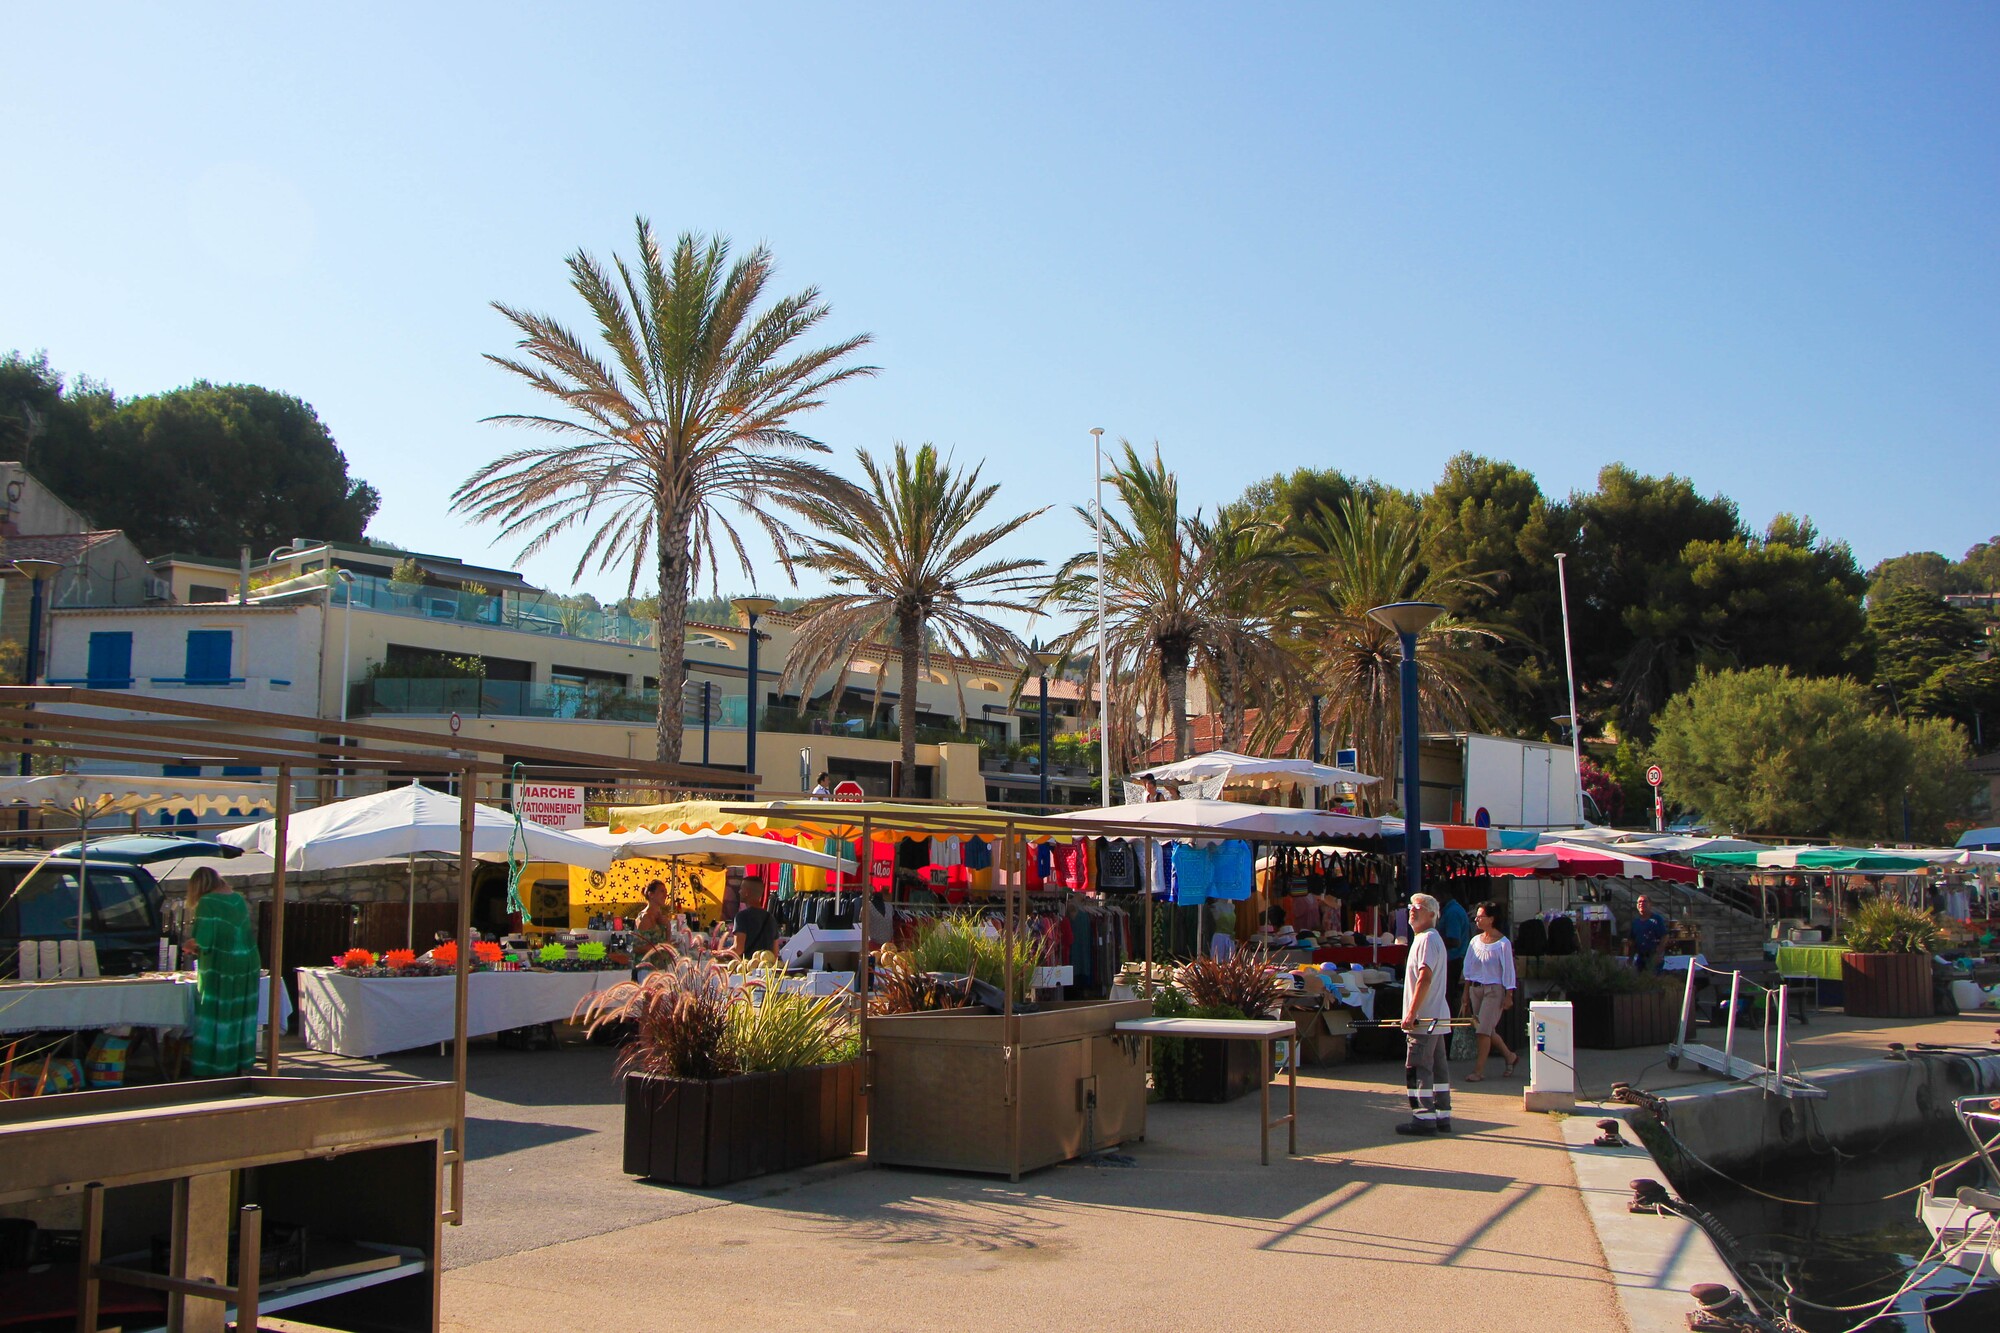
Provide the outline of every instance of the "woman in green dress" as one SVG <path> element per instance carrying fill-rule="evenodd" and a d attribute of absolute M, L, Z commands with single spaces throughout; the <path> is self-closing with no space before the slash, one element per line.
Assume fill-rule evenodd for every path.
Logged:
<path fill-rule="evenodd" d="M 198 995 L 191 1047 L 191 1070 L 195 1078 L 232 1077 L 254 1071 L 257 1055 L 258 1002 L 261 962 L 247 904 L 211 867 L 199 867 L 191 877 L 188 893 L 191 923 L 189 937 L 197 962 Z"/>

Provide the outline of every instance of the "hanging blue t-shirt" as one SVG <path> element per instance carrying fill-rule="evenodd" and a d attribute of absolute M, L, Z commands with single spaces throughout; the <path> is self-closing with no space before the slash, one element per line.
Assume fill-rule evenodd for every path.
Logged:
<path fill-rule="evenodd" d="M 1151 853 L 1152 865 L 1151 888 L 1153 897 L 1158 900 L 1174 901 L 1174 875 L 1172 853 L 1174 843 L 1159 843 L 1154 846 Z"/>
<path fill-rule="evenodd" d="M 1211 849 L 1213 876 L 1210 892 L 1211 898 L 1235 901 L 1248 900 L 1254 888 L 1254 864 L 1249 843 L 1238 840 L 1221 842 Z"/>
<path fill-rule="evenodd" d="M 969 838 L 964 841 L 962 851 L 963 864 L 969 870 L 980 870 L 992 867 L 991 847 L 986 841 L 976 838 Z"/>
<path fill-rule="evenodd" d="M 1182 906 L 1200 904 L 1208 898 L 1214 879 L 1212 854 L 1208 848 L 1176 843 L 1173 847 L 1170 858 L 1173 872 L 1175 904 Z"/>

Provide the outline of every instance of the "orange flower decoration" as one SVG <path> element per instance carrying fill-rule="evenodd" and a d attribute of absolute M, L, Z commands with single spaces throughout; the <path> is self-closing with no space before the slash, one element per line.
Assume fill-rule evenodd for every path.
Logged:
<path fill-rule="evenodd" d="M 475 960 L 478 964 L 491 965 L 500 962 L 504 952 L 498 943 L 483 941 L 474 941 L 472 947 Z"/>
<path fill-rule="evenodd" d="M 414 951 L 407 949 L 397 949 L 386 952 L 382 958 L 383 965 L 393 969 L 400 970 L 408 968 L 415 964 L 416 958 Z"/>
<path fill-rule="evenodd" d="M 345 969 L 364 969 L 376 965 L 376 956 L 366 949 L 356 948 L 345 951 L 340 958 L 340 966 Z"/>
<path fill-rule="evenodd" d="M 431 960 L 440 966 L 455 967 L 458 960 L 458 952 L 455 942 L 448 941 L 438 944 L 431 952 Z"/>

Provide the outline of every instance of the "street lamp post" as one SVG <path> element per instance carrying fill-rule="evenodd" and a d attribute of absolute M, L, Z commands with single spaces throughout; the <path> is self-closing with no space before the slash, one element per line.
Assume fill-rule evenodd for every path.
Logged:
<path fill-rule="evenodd" d="M 1401 646 L 1401 722 L 1403 761 L 1403 787 L 1406 899 L 1420 891 L 1422 871 L 1422 831 L 1420 805 L 1420 768 L 1416 650 L 1417 636 L 1447 609 L 1443 605 L 1425 602 L 1398 602 L 1372 608 L 1368 615 L 1397 635 Z"/>
<path fill-rule="evenodd" d="M 1565 562 L 1565 553 L 1558 552 L 1555 557 L 1558 571 L 1560 600 L 1563 625 L 1573 767 L 1577 786 L 1576 817 L 1579 828 L 1587 823 L 1585 816 L 1580 741 L 1580 715 L 1577 709 L 1574 665 L 1568 607 Z"/>
<path fill-rule="evenodd" d="M 1047 812 L 1050 801 L 1049 765 L 1050 757 L 1048 689 L 1048 673 L 1055 668 L 1060 658 L 1058 653 L 1039 651 L 1034 654 L 1038 670 L 1039 726 L 1039 800 L 1043 813 Z"/>
<path fill-rule="evenodd" d="M 1104 542 L 1101 442 L 1104 428 L 1091 428 L 1095 465 L 1096 606 L 1096 648 L 1099 682 L 1100 766 L 1101 806 L 1112 806 L 1111 792 L 1112 772 L 1109 733 L 1108 661 L 1105 644 Z"/>
<path fill-rule="evenodd" d="M 745 771 L 754 778 L 757 773 L 756 745 L 757 741 L 757 721 L 760 686 L 758 658 L 759 650 L 758 618 L 776 609 L 777 601 L 767 597 L 751 595 L 732 599 L 732 607 L 745 617 L 748 634 L 747 671 L 749 684 L 746 713 Z"/>

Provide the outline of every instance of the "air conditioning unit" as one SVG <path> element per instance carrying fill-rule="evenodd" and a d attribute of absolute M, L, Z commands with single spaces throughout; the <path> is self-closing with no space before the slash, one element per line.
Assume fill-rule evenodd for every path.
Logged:
<path fill-rule="evenodd" d="M 172 587 L 169 581 L 155 576 L 147 576 L 145 584 L 145 600 L 150 603 L 174 601 Z"/>

